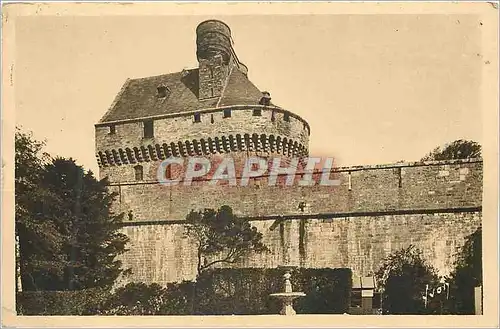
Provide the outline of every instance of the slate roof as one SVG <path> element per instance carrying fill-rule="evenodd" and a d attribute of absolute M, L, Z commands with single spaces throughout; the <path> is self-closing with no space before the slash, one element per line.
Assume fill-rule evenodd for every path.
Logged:
<path fill-rule="evenodd" d="M 242 72 L 235 68 L 230 75 L 223 93 L 221 97 L 199 101 L 198 96 L 198 69 L 185 70 L 181 72 L 149 77 L 127 80 L 108 111 L 100 121 L 100 123 L 168 114 L 196 111 L 200 109 L 234 105 L 257 105 L 263 94 Z M 170 91 L 169 97 L 162 99 L 157 96 L 157 87 L 162 84 L 166 85 Z"/>

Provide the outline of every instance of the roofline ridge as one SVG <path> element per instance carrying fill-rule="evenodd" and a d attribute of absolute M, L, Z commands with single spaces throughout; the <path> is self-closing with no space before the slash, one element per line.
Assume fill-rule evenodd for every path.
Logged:
<path fill-rule="evenodd" d="M 230 78 L 233 72 L 235 66 L 233 65 L 232 65 L 228 74 L 225 81 L 223 88 L 221 92 L 221 94 L 215 106 L 217 108 L 218 108 L 221 102 L 227 87 L 229 83 Z"/>
<path fill-rule="evenodd" d="M 105 122 L 104 120 L 111 112 L 114 108 L 128 86 L 130 84 L 131 80 L 130 78 L 127 78 L 123 84 L 120 90 L 116 95 L 113 101 L 99 121 L 99 123 L 101 123 Z"/>
<path fill-rule="evenodd" d="M 162 74 L 149 76 L 144 77 L 130 78 L 130 80 L 139 81 L 148 79 L 161 77 L 164 76 L 168 76 L 177 74 L 181 74 L 183 72 L 181 71 L 176 71 L 178 72 L 174 72 Z"/>

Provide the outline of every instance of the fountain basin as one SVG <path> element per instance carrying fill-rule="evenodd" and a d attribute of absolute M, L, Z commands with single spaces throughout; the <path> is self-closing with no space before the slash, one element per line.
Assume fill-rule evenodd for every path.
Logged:
<path fill-rule="evenodd" d="M 276 297 L 280 299 L 297 299 L 295 298 L 306 296 L 306 294 L 302 292 L 282 292 L 280 293 L 274 293 L 269 295 L 272 297 Z"/>
<path fill-rule="evenodd" d="M 294 309 L 293 308 L 293 301 L 297 298 L 306 296 L 306 294 L 302 292 L 283 292 L 279 293 L 274 293 L 269 296 L 274 297 L 280 299 L 282 302 L 283 306 L 280 312 L 281 315 L 295 315 L 296 313 Z"/>

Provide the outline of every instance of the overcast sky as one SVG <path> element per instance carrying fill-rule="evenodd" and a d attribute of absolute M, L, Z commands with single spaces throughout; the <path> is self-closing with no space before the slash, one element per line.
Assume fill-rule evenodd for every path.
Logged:
<path fill-rule="evenodd" d="M 481 141 L 481 117 L 480 90 L 482 57 L 481 52 L 481 26 L 477 16 L 431 15 L 324 15 L 282 16 L 214 16 L 42 17 L 23 17 L 16 21 L 16 57 L 14 81 L 16 88 L 16 122 L 26 130 L 33 131 L 36 138 L 48 140 L 46 149 L 50 154 L 74 158 L 87 169 L 98 170 L 95 155 L 94 126 L 105 113 L 126 79 L 169 73 L 196 67 L 195 27 L 205 19 L 216 18 L 225 21 L 232 30 L 235 50 L 239 58 L 249 69 L 249 78 L 259 88 L 270 92 L 274 103 L 300 115 L 311 124 L 310 155 L 336 156 L 339 165 L 381 164 L 402 160 L 416 161 L 436 146 L 461 138 Z"/>

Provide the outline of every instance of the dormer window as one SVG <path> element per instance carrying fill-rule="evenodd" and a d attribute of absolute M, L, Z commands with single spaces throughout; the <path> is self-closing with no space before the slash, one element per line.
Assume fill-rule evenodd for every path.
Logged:
<path fill-rule="evenodd" d="M 157 87 L 157 94 L 158 98 L 167 98 L 170 93 L 170 89 L 165 85 L 161 85 Z"/>

